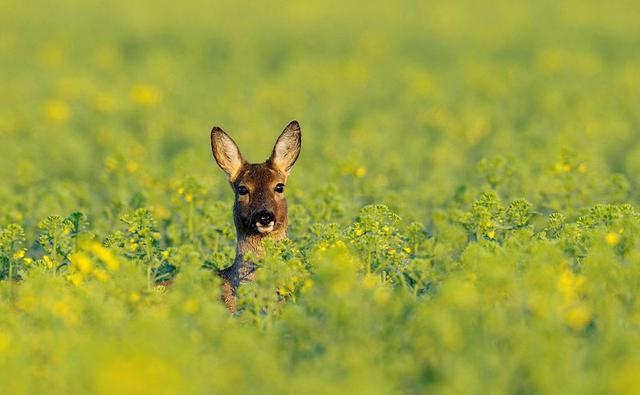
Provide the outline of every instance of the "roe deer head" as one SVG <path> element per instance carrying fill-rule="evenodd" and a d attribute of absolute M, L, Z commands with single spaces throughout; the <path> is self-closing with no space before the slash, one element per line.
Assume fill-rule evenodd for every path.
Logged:
<path fill-rule="evenodd" d="M 299 155 L 301 147 L 301 133 L 299 123 L 294 120 L 288 124 L 277 140 L 270 157 L 263 163 L 251 164 L 244 159 L 236 143 L 220 127 L 214 127 L 211 132 L 211 144 L 213 155 L 218 165 L 226 174 L 235 196 L 233 214 L 237 235 L 236 256 L 232 266 L 220 272 L 223 282 L 223 291 L 222 298 L 229 311 L 235 311 L 235 296 L 239 284 L 255 279 L 255 265 L 244 257 L 248 256 L 259 257 L 262 252 L 262 238 L 285 239 L 288 222 L 287 204 L 284 191 L 288 176 Z"/>

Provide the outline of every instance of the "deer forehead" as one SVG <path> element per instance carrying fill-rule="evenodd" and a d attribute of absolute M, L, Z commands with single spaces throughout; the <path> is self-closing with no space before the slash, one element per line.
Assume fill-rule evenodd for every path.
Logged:
<path fill-rule="evenodd" d="M 244 185 L 250 188 L 257 188 L 270 186 L 282 182 L 283 184 L 286 180 L 286 176 L 280 172 L 272 168 L 266 163 L 248 165 L 246 169 L 243 170 L 237 178 L 236 183 L 238 185 Z"/>

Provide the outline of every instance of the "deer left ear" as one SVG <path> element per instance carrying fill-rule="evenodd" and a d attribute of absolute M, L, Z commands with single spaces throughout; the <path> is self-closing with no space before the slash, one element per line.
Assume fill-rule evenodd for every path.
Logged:
<path fill-rule="evenodd" d="M 235 142 L 219 127 L 214 127 L 211 132 L 211 144 L 213 155 L 220 168 L 226 173 L 230 182 L 233 182 L 242 168 L 246 163 L 240 152 L 240 151 Z"/>
<path fill-rule="evenodd" d="M 299 155 L 301 148 L 301 131 L 298 122 L 294 120 L 295 121 L 290 122 L 279 137 L 273 149 L 271 156 L 268 161 L 272 163 L 277 168 L 284 173 L 288 175 L 291 169 L 295 163 Z"/>

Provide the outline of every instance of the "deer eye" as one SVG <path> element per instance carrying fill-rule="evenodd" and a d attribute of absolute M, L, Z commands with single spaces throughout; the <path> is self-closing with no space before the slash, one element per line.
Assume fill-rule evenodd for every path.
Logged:
<path fill-rule="evenodd" d="M 238 194 L 241 195 L 245 195 L 249 193 L 249 189 L 244 186 L 239 186 L 237 189 Z"/>
<path fill-rule="evenodd" d="M 281 183 L 276 185 L 275 190 L 278 193 L 283 193 L 285 188 L 285 185 Z"/>

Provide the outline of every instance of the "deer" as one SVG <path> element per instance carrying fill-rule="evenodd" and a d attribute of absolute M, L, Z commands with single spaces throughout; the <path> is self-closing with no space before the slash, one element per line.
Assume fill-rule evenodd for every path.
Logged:
<path fill-rule="evenodd" d="M 236 230 L 236 254 L 232 265 L 218 273 L 222 280 L 222 293 L 221 298 L 227 309 L 233 314 L 236 310 L 236 296 L 238 287 L 242 284 L 255 280 L 257 268 L 253 260 L 261 257 L 264 252 L 262 244 L 264 239 L 280 240 L 287 237 L 288 217 L 287 201 L 285 197 L 285 188 L 289 174 L 300 153 L 301 147 L 301 130 L 298 122 L 294 120 L 288 124 L 278 138 L 268 159 L 262 163 L 250 163 L 245 160 L 233 139 L 219 127 L 214 127 L 211 131 L 211 145 L 213 156 L 218 165 L 224 172 L 234 194 L 233 217 Z"/>

